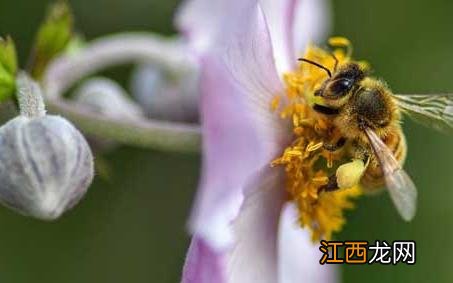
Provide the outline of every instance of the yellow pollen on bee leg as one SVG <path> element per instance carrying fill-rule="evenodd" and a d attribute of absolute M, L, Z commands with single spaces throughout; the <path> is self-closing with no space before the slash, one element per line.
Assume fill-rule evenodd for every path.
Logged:
<path fill-rule="evenodd" d="M 313 95 L 315 88 L 320 86 L 327 77 L 324 71 L 309 64 L 300 64 L 297 70 L 284 76 L 284 81 L 286 85 L 285 105 L 280 98 L 274 97 L 270 103 L 273 111 L 282 119 L 286 119 L 292 124 L 293 141 L 282 153 L 280 157 L 272 161 L 271 166 L 283 166 L 286 174 L 286 189 L 290 198 L 297 206 L 299 210 L 299 216 L 301 227 L 311 230 L 312 240 L 330 239 L 333 233 L 340 231 L 346 222 L 343 211 L 354 207 L 352 200 L 360 195 L 361 191 L 359 187 L 329 192 L 320 189 L 329 182 L 329 176 L 334 163 L 345 158 L 343 151 L 329 152 L 323 148 L 324 141 L 331 144 L 338 139 L 337 133 L 331 130 L 333 126 L 332 121 L 320 118 L 309 105 L 308 101 L 312 101 L 309 95 Z M 310 46 L 303 57 L 329 67 L 335 65 L 335 60 L 330 53 L 314 46 Z M 333 38 L 328 42 L 333 46 L 342 47 L 332 51 L 340 64 L 347 63 L 350 58 L 344 51 L 350 47 L 350 41 L 344 38 Z"/>

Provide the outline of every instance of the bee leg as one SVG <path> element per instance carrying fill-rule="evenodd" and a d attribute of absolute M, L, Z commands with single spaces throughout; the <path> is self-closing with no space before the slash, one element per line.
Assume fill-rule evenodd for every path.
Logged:
<path fill-rule="evenodd" d="M 345 145 L 346 141 L 346 139 L 342 137 L 334 144 L 324 143 L 323 148 L 327 150 L 327 151 L 334 152 L 341 148 Z"/>
<path fill-rule="evenodd" d="M 322 191 L 326 192 L 330 192 L 335 191 L 339 189 L 337 181 L 337 178 L 335 174 L 330 176 L 327 184 L 320 187 L 319 192 L 323 192 Z"/>

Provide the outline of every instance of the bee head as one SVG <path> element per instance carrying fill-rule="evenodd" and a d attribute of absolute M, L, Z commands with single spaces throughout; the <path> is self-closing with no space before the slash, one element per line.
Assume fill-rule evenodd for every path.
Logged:
<path fill-rule="evenodd" d="M 338 68 L 338 71 L 336 64 L 335 66 L 333 75 L 328 68 L 310 60 L 302 58 L 300 60 L 318 67 L 324 70 L 329 76 L 314 93 L 314 97 L 320 97 L 322 103 L 315 103 L 314 108 L 320 112 L 327 114 L 335 114 L 341 106 L 342 107 L 347 102 L 350 95 L 357 87 L 359 82 L 365 78 L 365 71 L 356 63 L 348 63 Z"/>
<path fill-rule="evenodd" d="M 339 100 L 344 100 L 365 76 L 365 74 L 358 64 L 354 63 L 349 63 L 344 65 L 323 83 L 320 88 L 315 91 L 315 96 L 319 96 L 323 98 L 327 104 L 337 104 Z"/>

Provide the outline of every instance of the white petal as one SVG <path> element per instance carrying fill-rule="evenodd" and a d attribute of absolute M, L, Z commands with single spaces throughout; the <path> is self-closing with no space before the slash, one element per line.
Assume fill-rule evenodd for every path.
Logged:
<path fill-rule="evenodd" d="M 226 282 L 233 283 L 239 282 L 244 283 L 275 283 L 278 276 L 277 238 L 279 217 L 284 202 L 285 192 L 284 187 L 283 172 L 276 168 L 268 168 L 261 173 L 259 178 L 254 181 L 241 209 L 241 211 L 234 223 L 234 232 L 236 239 L 236 244 L 227 259 L 227 272 L 229 280 Z"/>
<path fill-rule="evenodd" d="M 299 283 L 304 282 L 329 283 L 338 282 L 338 271 L 336 266 L 332 265 L 320 265 L 319 261 L 322 255 L 318 243 L 312 243 L 309 231 L 302 229 L 298 223 L 298 213 L 297 209 L 293 203 L 287 203 L 283 209 L 280 221 L 280 227 L 278 243 L 279 243 L 279 279 L 278 283 Z"/>
<path fill-rule="evenodd" d="M 236 0 L 227 1 L 221 0 L 187 0 L 181 6 L 176 17 L 176 24 L 180 30 L 190 39 L 190 43 L 197 52 L 201 53 L 219 46 L 223 46 L 230 38 L 235 36 L 234 33 L 239 30 L 244 20 L 247 21 L 247 17 L 250 13 L 252 7 L 257 7 L 257 0 L 248 1 Z"/>
<path fill-rule="evenodd" d="M 211 245 L 198 236 L 195 236 L 188 254 L 184 270 L 182 282 L 187 283 L 277 283 L 277 243 L 278 221 L 284 200 L 285 190 L 281 187 L 283 172 L 278 169 L 267 168 L 256 176 L 248 187 L 246 196 L 240 212 L 236 219 L 232 224 L 235 238 L 235 244 L 229 248 L 221 251 Z"/>
<path fill-rule="evenodd" d="M 332 16 L 330 0 L 300 0 L 296 7 L 294 29 L 293 28 L 294 48 L 297 56 L 301 56 L 308 43 L 319 43 L 326 39 L 331 30 Z"/>
<path fill-rule="evenodd" d="M 263 10 L 270 32 L 276 65 L 279 75 L 294 69 L 296 65 L 296 60 L 293 42 L 293 33 L 295 13 L 295 9 L 299 0 L 260 0 L 260 4 Z"/>

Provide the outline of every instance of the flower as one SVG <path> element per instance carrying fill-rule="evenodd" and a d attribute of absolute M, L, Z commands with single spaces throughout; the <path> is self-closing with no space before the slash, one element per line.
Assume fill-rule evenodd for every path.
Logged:
<path fill-rule="evenodd" d="M 190 222 L 190 227 L 193 237 L 183 273 L 183 282 L 240 282 L 329 282 L 335 280 L 335 272 L 332 268 L 319 265 L 319 251 L 310 239 L 329 238 L 332 232 L 338 231 L 344 223 L 343 210 L 353 206 L 349 199 L 361 193 L 357 188 L 336 192 L 321 193 L 319 189 L 328 182 L 326 170 L 315 170 L 315 163 L 324 158 L 328 167 L 340 157 L 324 152 L 321 139 L 327 129 L 326 121 L 314 118 L 308 106 L 310 102 L 307 98 L 327 75 L 309 65 L 297 65 L 296 50 L 303 50 L 309 39 L 320 39 L 326 32 L 326 2 L 317 0 L 247 1 L 224 1 L 188 0 L 178 15 L 178 25 L 188 38 L 201 64 L 201 115 L 203 135 L 203 171 L 199 190 Z M 329 66 L 334 63 L 334 58 L 324 51 L 315 47 L 308 47 L 305 56 Z M 334 52 L 340 63 L 349 61 L 345 40 L 336 38 L 332 43 L 339 47 Z"/>

